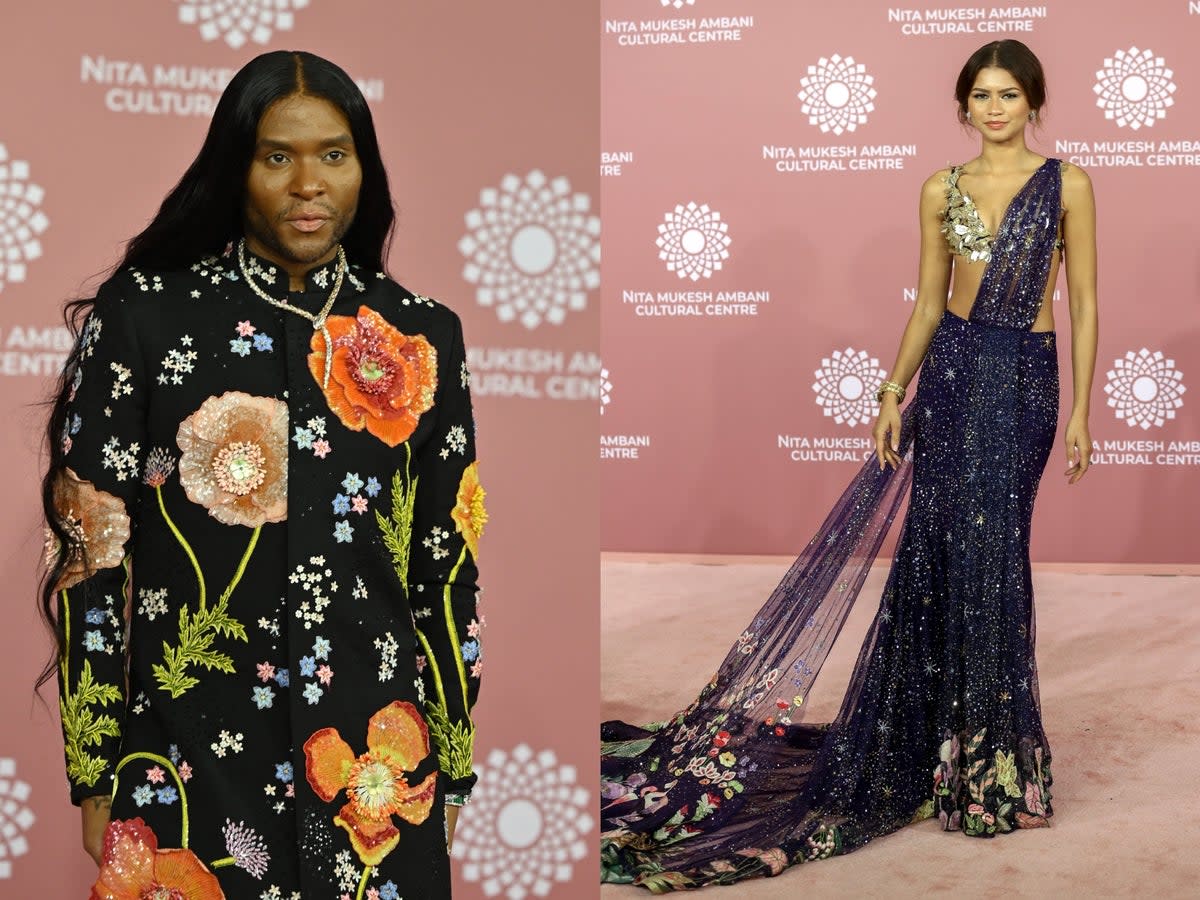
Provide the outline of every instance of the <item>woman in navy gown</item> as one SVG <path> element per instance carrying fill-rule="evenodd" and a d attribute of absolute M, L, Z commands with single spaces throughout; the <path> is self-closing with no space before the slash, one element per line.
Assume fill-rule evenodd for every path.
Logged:
<path fill-rule="evenodd" d="M 1060 386 L 1051 298 L 1059 264 L 1066 263 L 1072 336 L 1073 402 L 1063 438 L 1069 484 L 1086 474 L 1091 452 L 1088 417 L 1097 335 L 1094 202 L 1089 178 L 1079 167 L 1033 154 L 1024 138 L 1046 100 L 1043 72 L 1034 54 L 1017 40 L 988 43 L 967 60 L 956 85 L 959 120 L 979 133 L 982 147 L 976 159 L 931 175 L 920 193 L 921 253 L 918 297 L 888 382 L 880 386 L 875 455 L 864 467 L 693 704 L 666 722 L 646 729 L 611 721 L 602 727 L 602 880 L 638 884 L 657 891 L 730 883 L 853 850 L 910 822 L 937 817 L 944 829 L 982 837 L 1050 824 L 1051 753 L 1040 717 L 1028 538 L 1035 494 L 1056 436 Z M 805 700 L 909 487 L 912 494 L 886 586 L 837 717 L 827 725 L 801 722 Z M 922 375 L 915 396 L 902 413 L 899 407 L 919 367 Z"/>

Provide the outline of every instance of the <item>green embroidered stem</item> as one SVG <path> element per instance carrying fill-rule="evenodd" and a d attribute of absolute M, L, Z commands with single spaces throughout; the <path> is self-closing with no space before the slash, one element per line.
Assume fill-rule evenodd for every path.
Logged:
<path fill-rule="evenodd" d="M 60 593 L 60 606 L 62 613 L 64 642 L 60 657 L 60 671 L 64 685 L 69 684 L 69 659 L 70 637 L 70 617 L 69 596 L 65 587 Z"/>
<path fill-rule="evenodd" d="M 439 667 L 428 640 L 422 631 L 418 628 L 416 634 L 426 655 L 427 664 L 431 667 L 433 673 L 435 686 L 439 698 L 438 702 L 445 708 L 447 707 L 447 702 L 441 677 Z"/>
<path fill-rule="evenodd" d="M 454 655 L 460 679 L 464 711 L 467 707 L 467 675 L 459 644 L 458 635 L 452 609 L 451 595 L 457 574 L 467 555 L 468 550 L 465 540 L 459 557 L 451 571 L 443 590 L 443 605 L 451 648 L 455 651 Z"/>
<path fill-rule="evenodd" d="M 356 900 L 362 900 L 365 894 L 366 885 L 368 880 L 371 869 L 371 866 L 365 866 L 360 881 L 356 895 Z"/>
<path fill-rule="evenodd" d="M 160 486 L 156 486 L 156 493 L 159 507 L 163 517 L 170 530 L 184 550 L 192 564 L 198 581 L 199 591 L 199 606 L 202 611 L 206 605 L 206 585 L 202 570 L 194 553 L 189 544 L 168 514 L 166 510 Z"/>
<path fill-rule="evenodd" d="M 232 658 L 227 654 L 210 649 L 213 642 L 218 635 L 249 642 L 244 626 L 228 614 L 228 603 L 232 593 L 241 580 L 258 540 L 262 526 L 258 526 L 254 530 L 237 570 L 212 610 L 202 607 L 192 616 L 186 606 L 181 607 L 179 615 L 179 647 L 174 649 L 164 641 L 163 665 L 156 664 L 151 667 L 160 688 L 176 698 L 199 683 L 199 679 L 186 673 L 188 666 L 198 665 L 230 674 L 235 672 Z"/>
<path fill-rule="evenodd" d="M 73 692 L 69 677 L 70 629 L 70 598 L 65 589 L 59 592 L 63 619 L 64 647 L 59 660 L 62 688 L 59 704 L 64 736 L 64 743 L 68 778 L 89 787 L 95 787 L 107 764 L 107 760 L 87 752 L 86 747 L 100 744 L 104 737 L 120 737 L 120 725 L 115 717 L 108 715 L 96 715 L 92 707 L 121 701 L 122 695 L 119 686 L 95 682 L 89 659 L 84 658 L 80 679 Z"/>
<path fill-rule="evenodd" d="M 176 784 L 181 804 L 181 848 L 188 849 L 189 831 L 189 818 L 186 791 L 182 781 L 173 763 L 168 759 L 157 754 L 146 752 L 136 752 L 127 755 L 118 762 L 113 779 L 112 797 L 116 796 L 118 784 L 119 774 L 123 766 L 136 759 L 144 759 L 152 761 L 166 768 Z"/>
<path fill-rule="evenodd" d="M 236 859 L 232 856 L 213 861 L 208 864 L 210 869 L 216 869 L 231 866 L 236 864 Z"/>

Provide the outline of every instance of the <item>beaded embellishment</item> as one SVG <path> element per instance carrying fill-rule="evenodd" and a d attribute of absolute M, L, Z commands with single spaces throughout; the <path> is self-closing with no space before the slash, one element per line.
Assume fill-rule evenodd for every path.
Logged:
<path fill-rule="evenodd" d="M 942 229 L 953 253 L 968 258 L 972 261 L 990 261 L 993 237 L 988 231 L 972 199 L 958 189 L 957 183 L 962 170 L 962 166 L 956 166 L 951 169 L 947 182 L 947 205 L 943 215 Z"/>

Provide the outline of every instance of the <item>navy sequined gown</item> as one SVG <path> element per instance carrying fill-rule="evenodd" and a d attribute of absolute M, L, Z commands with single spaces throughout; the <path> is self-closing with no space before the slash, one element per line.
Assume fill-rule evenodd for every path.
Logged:
<path fill-rule="evenodd" d="M 950 173 L 944 229 L 955 252 L 988 262 L 968 320 L 945 313 L 923 361 L 917 393 L 903 413 L 899 469 L 880 472 L 874 458 L 868 461 L 693 704 L 663 724 L 646 729 L 611 721 L 602 726 L 602 880 L 639 884 L 656 891 L 729 883 L 849 851 L 906 824 L 936 815 L 945 829 L 979 837 L 1049 824 L 1050 752 L 1041 721 L 1035 660 L 1029 536 L 1034 497 L 1057 427 L 1058 375 L 1054 333 L 1033 332 L 1058 240 L 1061 200 L 1060 162 L 1050 158 L 1013 199 L 994 238 L 988 235 L 972 202 L 957 190 L 958 168 Z M 829 725 L 801 722 L 805 700 L 911 483 L 911 498 L 889 577 L 838 715 Z"/>

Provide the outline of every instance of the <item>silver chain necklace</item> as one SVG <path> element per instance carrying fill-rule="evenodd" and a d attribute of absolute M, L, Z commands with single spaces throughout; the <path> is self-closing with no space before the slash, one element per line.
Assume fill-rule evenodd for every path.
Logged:
<path fill-rule="evenodd" d="M 325 321 L 340 291 L 345 273 L 348 268 L 344 250 L 339 244 L 337 252 L 337 264 L 333 287 L 322 309 L 316 314 L 271 296 L 253 280 L 248 269 L 245 252 L 245 238 L 238 243 L 238 263 L 240 272 L 247 285 L 260 297 L 273 306 L 295 313 L 312 322 L 314 330 L 321 330 L 325 343 L 325 366 L 323 388 L 327 388 L 331 373 L 333 349 L 332 340 Z"/>

